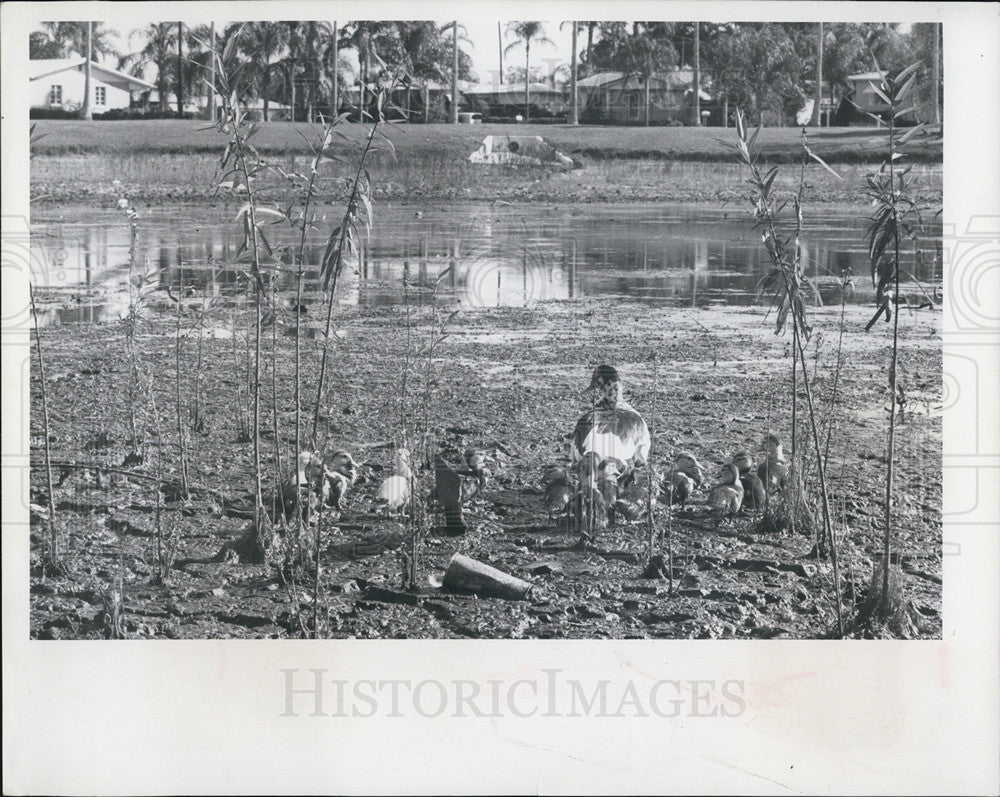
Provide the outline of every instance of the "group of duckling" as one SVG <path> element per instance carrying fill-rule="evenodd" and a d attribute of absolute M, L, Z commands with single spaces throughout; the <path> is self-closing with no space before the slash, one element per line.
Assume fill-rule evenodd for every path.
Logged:
<path fill-rule="evenodd" d="M 649 499 L 654 497 L 662 504 L 684 508 L 705 481 L 703 468 L 693 454 L 685 452 L 676 456 L 669 471 L 663 477 L 648 475 L 645 479 L 639 471 L 646 465 L 650 448 L 650 432 L 641 415 L 622 399 L 623 384 L 617 370 L 606 364 L 595 369 L 588 391 L 592 394 L 592 408 L 578 420 L 572 438 L 570 456 L 572 466 L 551 465 L 543 472 L 544 504 L 551 519 L 566 515 L 589 518 L 588 512 L 597 519 L 599 528 L 620 516 L 632 521 L 641 515 Z M 717 528 L 724 519 L 734 517 L 740 510 L 762 510 L 769 493 L 783 490 L 788 472 L 781 441 L 777 435 L 770 433 L 763 440 L 764 461 L 755 469 L 752 454 L 741 449 L 719 470 L 716 483 L 709 489 L 706 502 Z"/>
<path fill-rule="evenodd" d="M 287 521 L 295 515 L 296 507 L 301 506 L 302 518 L 308 522 L 322 505 L 341 512 L 344 507 L 347 494 L 358 478 L 359 465 L 346 449 L 337 449 L 327 460 L 319 451 L 301 451 L 297 459 L 297 470 L 295 478 L 284 482 L 275 498 L 273 509 L 275 516 L 283 514 Z"/>
<path fill-rule="evenodd" d="M 623 383 L 616 369 L 606 364 L 597 367 L 585 392 L 591 396 L 592 407 L 578 419 L 571 437 L 569 465 L 552 464 L 543 472 L 544 504 L 551 520 L 568 515 L 600 529 L 621 517 L 629 521 L 639 519 L 651 499 L 683 509 L 705 482 L 704 469 L 691 452 L 677 454 L 668 472 L 662 476 L 644 472 L 652 443 L 648 427 L 641 415 L 623 399 Z M 716 483 L 709 488 L 705 502 L 717 526 L 742 510 L 762 510 L 768 495 L 783 490 L 789 472 L 780 437 L 770 432 L 761 443 L 765 458 L 755 470 L 752 454 L 741 449 L 718 471 Z M 341 511 L 348 492 L 358 479 L 359 465 L 348 451 L 340 448 L 327 459 L 315 451 L 300 452 L 296 477 L 283 485 L 275 503 L 275 512 L 290 518 L 300 502 L 306 519 L 320 504 Z M 391 471 L 383 480 L 376 494 L 376 509 L 391 514 L 403 513 L 409 504 L 414 481 L 409 449 L 400 446 L 394 452 Z M 465 474 L 477 488 L 463 495 L 470 497 L 486 488 L 488 452 L 472 446 L 465 451 Z"/>
<path fill-rule="evenodd" d="M 322 505 L 338 511 L 344 509 L 347 494 L 357 481 L 361 467 L 347 450 L 339 449 L 326 459 L 319 451 L 302 451 L 298 457 L 296 478 L 285 482 L 274 502 L 275 515 L 283 513 L 288 520 L 293 516 L 296 506 L 301 504 L 303 516 L 306 520 Z M 393 454 L 391 470 L 381 483 L 375 495 L 375 510 L 391 515 L 404 513 L 410 504 L 413 485 L 413 473 L 410 451 L 404 447 L 397 447 Z M 465 474 L 469 476 L 474 489 L 469 491 L 467 498 L 482 491 L 487 484 L 489 473 L 487 469 L 488 453 L 481 448 L 471 447 L 465 450 Z"/>

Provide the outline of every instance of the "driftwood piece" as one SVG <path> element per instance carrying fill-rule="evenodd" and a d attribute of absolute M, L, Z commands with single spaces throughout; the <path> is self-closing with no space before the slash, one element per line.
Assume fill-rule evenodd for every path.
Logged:
<path fill-rule="evenodd" d="M 513 600 L 527 599 L 532 588 L 532 584 L 466 556 L 456 553 L 450 561 L 443 582 L 444 587 L 457 591 L 468 592 L 484 596 L 498 597 Z"/>

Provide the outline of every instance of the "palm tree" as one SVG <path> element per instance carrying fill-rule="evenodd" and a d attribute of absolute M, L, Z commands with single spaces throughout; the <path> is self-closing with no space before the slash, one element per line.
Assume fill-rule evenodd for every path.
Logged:
<path fill-rule="evenodd" d="M 269 121 L 269 104 L 274 81 L 275 65 L 273 59 L 283 51 L 288 43 L 289 33 L 287 25 L 281 22 L 251 22 L 243 24 L 237 46 L 239 50 L 247 59 L 245 66 L 247 70 L 246 75 L 248 82 L 263 101 L 263 121 Z"/>
<path fill-rule="evenodd" d="M 345 44 L 357 52 L 360 71 L 359 80 L 359 98 L 358 121 L 364 121 L 365 113 L 367 84 L 369 80 L 370 64 L 372 54 L 375 50 L 375 39 L 381 32 L 386 23 L 375 21 L 361 21 L 352 23 L 349 34 L 345 32 Z"/>
<path fill-rule="evenodd" d="M 144 29 L 133 30 L 129 36 L 130 40 L 137 36 L 144 38 L 144 45 L 142 49 L 122 57 L 119 61 L 119 68 L 139 77 L 150 64 L 156 68 L 155 84 L 158 92 L 160 112 L 167 111 L 166 100 L 169 84 L 175 64 L 174 50 L 176 33 L 173 23 L 162 22 L 151 24 Z"/>
<path fill-rule="evenodd" d="M 587 28 L 587 55 L 586 59 L 587 69 L 587 76 L 591 75 L 596 72 L 593 57 L 594 33 L 600 23 L 597 21 L 588 21 L 584 23 Z"/>
<path fill-rule="evenodd" d="M 407 96 L 405 112 L 408 119 L 410 111 L 410 90 L 414 83 L 423 87 L 424 121 L 430 121 L 430 106 L 428 81 L 443 81 L 446 71 L 444 66 L 445 50 L 443 35 L 452 23 L 439 28 L 434 22 L 396 22 L 396 33 L 401 51 L 401 56 L 397 61 L 401 63 L 406 74 Z"/>
<path fill-rule="evenodd" d="M 337 24 L 318 21 L 290 21 L 285 23 L 288 28 L 287 56 L 278 63 L 282 97 L 292 108 L 293 119 L 303 116 L 306 121 L 312 121 L 314 107 L 327 104 L 319 98 L 333 94 L 333 113 L 336 113 L 339 76 L 340 69 L 344 65 L 339 57 L 336 35 Z"/>
<path fill-rule="evenodd" d="M 667 35 L 672 32 L 667 23 L 633 22 L 631 33 L 621 42 L 618 57 L 626 68 L 626 72 L 640 76 L 644 87 L 644 125 L 650 126 L 650 82 L 654 73 L 666 73 L 672 70 L 677 60 L 677 54 Z"/>
<path fill-rule="evenodd" d="M 220 53 L 214 23 L 206 25 L 188 26 L 185 32 L 185 42 L 188 52 L 181 64 L 185 94 L 189 97 L 206 97 L 205 105 L 208 118 L 215 120 L 215 111 L 216 79 L 215 75 L 216 59 L 213 54 Z"/>
<path fill-rule="evenodd" d="M 183 53 L 184 34 L 182 22 L 177 22 L 177 92 L 176 96 L 178 117 L 183 117 L 184 93 L 184 79 L 185 71 Z"/>
<path fill-rule="evenodd" d="M 118 56 L 117 50 L 110 40 L 110 35 L 117 35 L 115 31 L 107 28 L 100 22 L 42 22 L 42 31 L 37 31 L 30 36 L 33 46 L 44 52 L 44 57 L 65 58 L 75 54 L 82 57 L 89 51 L 91 57 Z M 87 44 L 88 26 L 90 27 L 91 42 L 89 48 Z"/>
<path fill-rule="evenodd" d="M 504 50 L 504 55 L 523 44 L 525 51 L 525 92 L 524 97 L 526 122 L 530 120 L 530 97 L 529 93 L 530 79 L 529 63 L 530 59 L 530 50 L 532 42 L 543 44 L 554 44 L 545 34 L 543 24 L 538 21 L 514 21 L 507 24 L 507 35 L 517 37 Z"/>
<path fill-rule="evenodd" d="M 578 76 L 578 33 L 581 27 L 590 23 L 572 21 L 567 24 L 570 24 L 572 37 L 571 42 L 571 71 L 570 75 L 571 89 L 571 98 L 569 123 L 572 125 L 579 125 L 578 96 L 577 82 Z M 563 25 L 567 23 L 560 23 L 560 29 L 562 29 Z"/>
<path fill-rule="evenodd" d="M 93 22 L 87 22 L 86 48 L 84 101 L 80 113 L 80 118 L 88 121 L 92 119 L 91 85 L 92 85 L 92 66 Z"/>

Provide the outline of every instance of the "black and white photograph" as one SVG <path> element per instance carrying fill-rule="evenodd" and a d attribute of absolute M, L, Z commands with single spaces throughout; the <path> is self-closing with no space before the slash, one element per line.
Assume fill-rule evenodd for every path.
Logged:
<path fill-rule="evenodd" d="M 285 747 L 313 732 L 339 739 L 335 718 L 405 717 L 408 753 L 435 756 L 420 722 L 491 724 L 505 743 L 483 772 L 532 753 L 522 780 L 468 781 L 475 759 L 442 758 L 438 782 L 404 779 L 402 760 L 371 776 L 297 772 L 295 790 L 456 792 L 679 791 L 990 792 L 979 754 L 997 740 L 997 725 L 983 725 L 964 774 L 950 781 L 928 753 L 966 703 L 993 705 L 998 679 L 966 680 L 971 660 L 996 663 L 996 640 L 968 630 L 995 621 L 997 262 L 996 153 L 983 158 L 999 118 L 989 57 L 974 22 L 998 28 L 988 4 L 956 4 L 953 13 L 912 4 L 573 3 L 405 5 L 109 2 L 4 4 L 5 618 L 16 613 L 20 663 L 54 684 L 50 699 L 88 678 L 137 711 L 156 693 L 209 723 L 218 700 L 221 733 L 238 716 Z M 203 759 L 184 782 L 118 771 L 72 779 L 74 754 L 45 753 L 71 780 L 30 776 L 14 794 L 63 789 L 114 793 L 266 788 L 284 794 L 291 784 L 231 785 Z M 547 734 L 521 717 L 660 723 L 626 761 L 599 746 L 602 735 Z M 669 738 L 670 756 L 709 762 L 670 785 L 653 776 L 654 747 Z M 907 710 L 893 682 L 924 705 L 888 734 L 886 762 L 854 750 Z M 377 737 L 374 720 L 343 744 L 356 755 Z"/>
<path fill-rule="evenodd" d="M 943 64 L 939 24 L 547 21 L 305 21 L 189 23 L 156 19 L 126 32 L 109 23 L 48 21 L 30 34 L 32 319 L 31 636 L 39 638 L 667 638 L 688 639 L 939 638 L 941 634 L 941 241 Z"/>

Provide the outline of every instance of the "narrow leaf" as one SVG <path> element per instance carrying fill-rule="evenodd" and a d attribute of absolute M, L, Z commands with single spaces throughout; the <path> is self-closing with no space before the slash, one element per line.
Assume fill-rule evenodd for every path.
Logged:
<path fill-rule="evenodd" d="M 835 177 L 838 179 L 842 179 L 839 174 L 828 165 L 819 155 L 814 152 L 806 145 L 805 150 L 807 154 Z"/>

